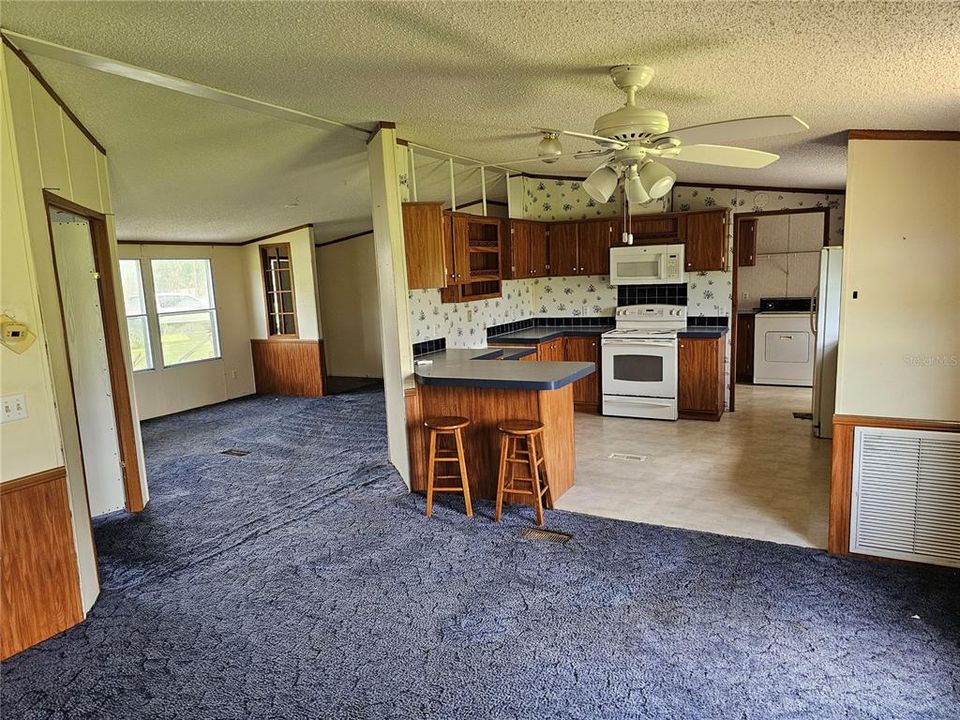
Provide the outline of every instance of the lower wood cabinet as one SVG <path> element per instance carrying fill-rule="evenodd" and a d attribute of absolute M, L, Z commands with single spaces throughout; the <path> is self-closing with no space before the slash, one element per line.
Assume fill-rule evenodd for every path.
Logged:
<path fill-rule="evenodd" d="M 546 342 L 539 343 L 537 346 L 537 360 L 542 361 L 565 361 L 565 351 L 564 338 L 560 337 Z"/>
<path fill-rule="evenodd" d="M 735 364 L 736 382 L 753 383 L 754 367 L 753 368 L 754 358 L 755 318 L 753 314 L 743 313 L 737 315 L 737 324 Z"/>
<path fill-rule="evenodd" d="M 595 372 L 573 383 L 574 409 L 594 412 L 598 411 L 600 400 L 600 342 L 598 337 L 590 336 L 569 336 L 564 338 L 565 348 L 565 357 L 566 361 L 589 362 L 595 363 L 596 368 Z"/>
<path fill-rule="evenodd" d="M 724 411 L 724 337 L 715 338 L 697 338 L 685 337 L 679 339 L 678 398 L 678 410 L 681 418 L 692 419 L 719 420 Z"/>

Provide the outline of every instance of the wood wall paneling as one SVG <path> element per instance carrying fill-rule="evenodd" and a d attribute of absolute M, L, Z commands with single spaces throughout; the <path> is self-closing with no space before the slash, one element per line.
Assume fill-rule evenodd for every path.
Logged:
<path fill-rule="evenodd" d="M 67 489 L 65 468 L 60 467 L 5 483 L 0 488 L 0 581 L 0 658 L 5 659 L 82 621 L 83 615 L 80 596 L 79 575 Z"/>
<path fill-rule="evenodd" d="M 324 395 L 324 379 L 322 340 L 268 340 L 252 339 L 251 344 L 256 390 L 258 394 L 271 394 L 318 397 Z"/>

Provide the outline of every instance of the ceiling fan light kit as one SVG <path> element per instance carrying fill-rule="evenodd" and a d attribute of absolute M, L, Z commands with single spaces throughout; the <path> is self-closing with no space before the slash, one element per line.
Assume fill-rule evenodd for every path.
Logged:
<path fill-rule="evenodd" d="M 619 180 L 620 173 L 607 162 L 593 171 L 582 183 L 582 187 L 592 199 L 600 203 L 607 203 L 615 191 Z"/>
<path fill-rule="evenodd" d="M 730 141 L 787 134 L 809 129 L 808 125 L 793 115 L 765 116 L 705 124 L 670 131 L 668 115 L 660 110 L 637 107 L 636 94 L 649 84 L 654 74 L 652 67 L 641 65 L 618 65 L 609 69 L 612 81 L 626 96 L 625 105 L 596 119 L 592 133 L 538 127 L 534 129 L 542 134 L 536 158 L 505 162 L 500 165 L 537 160 L 553 164 L 562 158 L 582 159 L 599 158 L 604 163 L 592 172 L 581 186 L 595 201 L 607 203 L 623 176 L 625 194 L 630 204 L 642 204 L 664 197 L 671 190 L 677 175 L 654 158 L 747 169 L 760 169 L 779 159 L 777 154 L 721 144 Z M 560 141 L 560 135 L 595 141 L 599 149 L 564 154 Z"/>
<path fill-rule="evenodd" d="M 562 145 L 559 139 L 559 133 L 548 132 L 544 134 L 543 138 L 538 145 L 538 156 L 542 157 L 543 162 L 550 163 L 556 162 L 563 153 Z"/>

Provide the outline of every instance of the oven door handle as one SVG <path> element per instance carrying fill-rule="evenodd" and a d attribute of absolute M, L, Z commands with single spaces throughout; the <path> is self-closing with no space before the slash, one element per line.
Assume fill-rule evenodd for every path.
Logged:
<path fill-rule="evenodd" d="M 632 346 L 644 346 L 663 347 L 668 348 L 677 346 L 675 341 L 660 341 L 640 340 L 618 339 L 602 339 L 602 345 L 615 346 L 615 345 Z"/>

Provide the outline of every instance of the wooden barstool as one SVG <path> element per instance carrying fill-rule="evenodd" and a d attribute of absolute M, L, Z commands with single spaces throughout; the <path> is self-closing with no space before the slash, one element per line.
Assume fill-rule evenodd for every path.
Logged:
<path fill-rule="evenodd" d="M 504 492 L 533 496 L 537 522 L 540 527 L 544 526 L 543 501 L 545 496 L 547 508 L 553 509 L 553 500 L 549 485 L 544 455 L 543 436 L 544 425 L 538 421 L 524 420 L 507 420 L 498 424 L 498 429 L 501 433 L 499 473 L 495 515 L 495 521 L 500 521 Z M 514 477 L 514 468 L 517 464 L 528 467 L 529 476 Z M 517 482 L 530 484 L 530 489 L 515 486 Z"/>
<path fill-rule="evenodd" d="M 426 517 L 432 517 L 433 492 L 454 492 L 463 493 L 467 516 L 472 516 L 472 509 L 468 475 L 463 447 L 462 430 L 470 424 L 469 418 L 454 416 L 441 416 L 426 419 L 425 426 L 430 430 L 429 441 L 428 476 L 426 503 Z M 460 475 L 436 474 L 436 465 L 440 463 L 458 463 Z M 454 448 L 447 448 L 447 454 L 438 454 L 438 437 L 447 435 L 454 436 Z M 434 483 L 436 479 L 445 480 L 460 479 L 460 487 L 453 486 L 435 487 Z"/>

